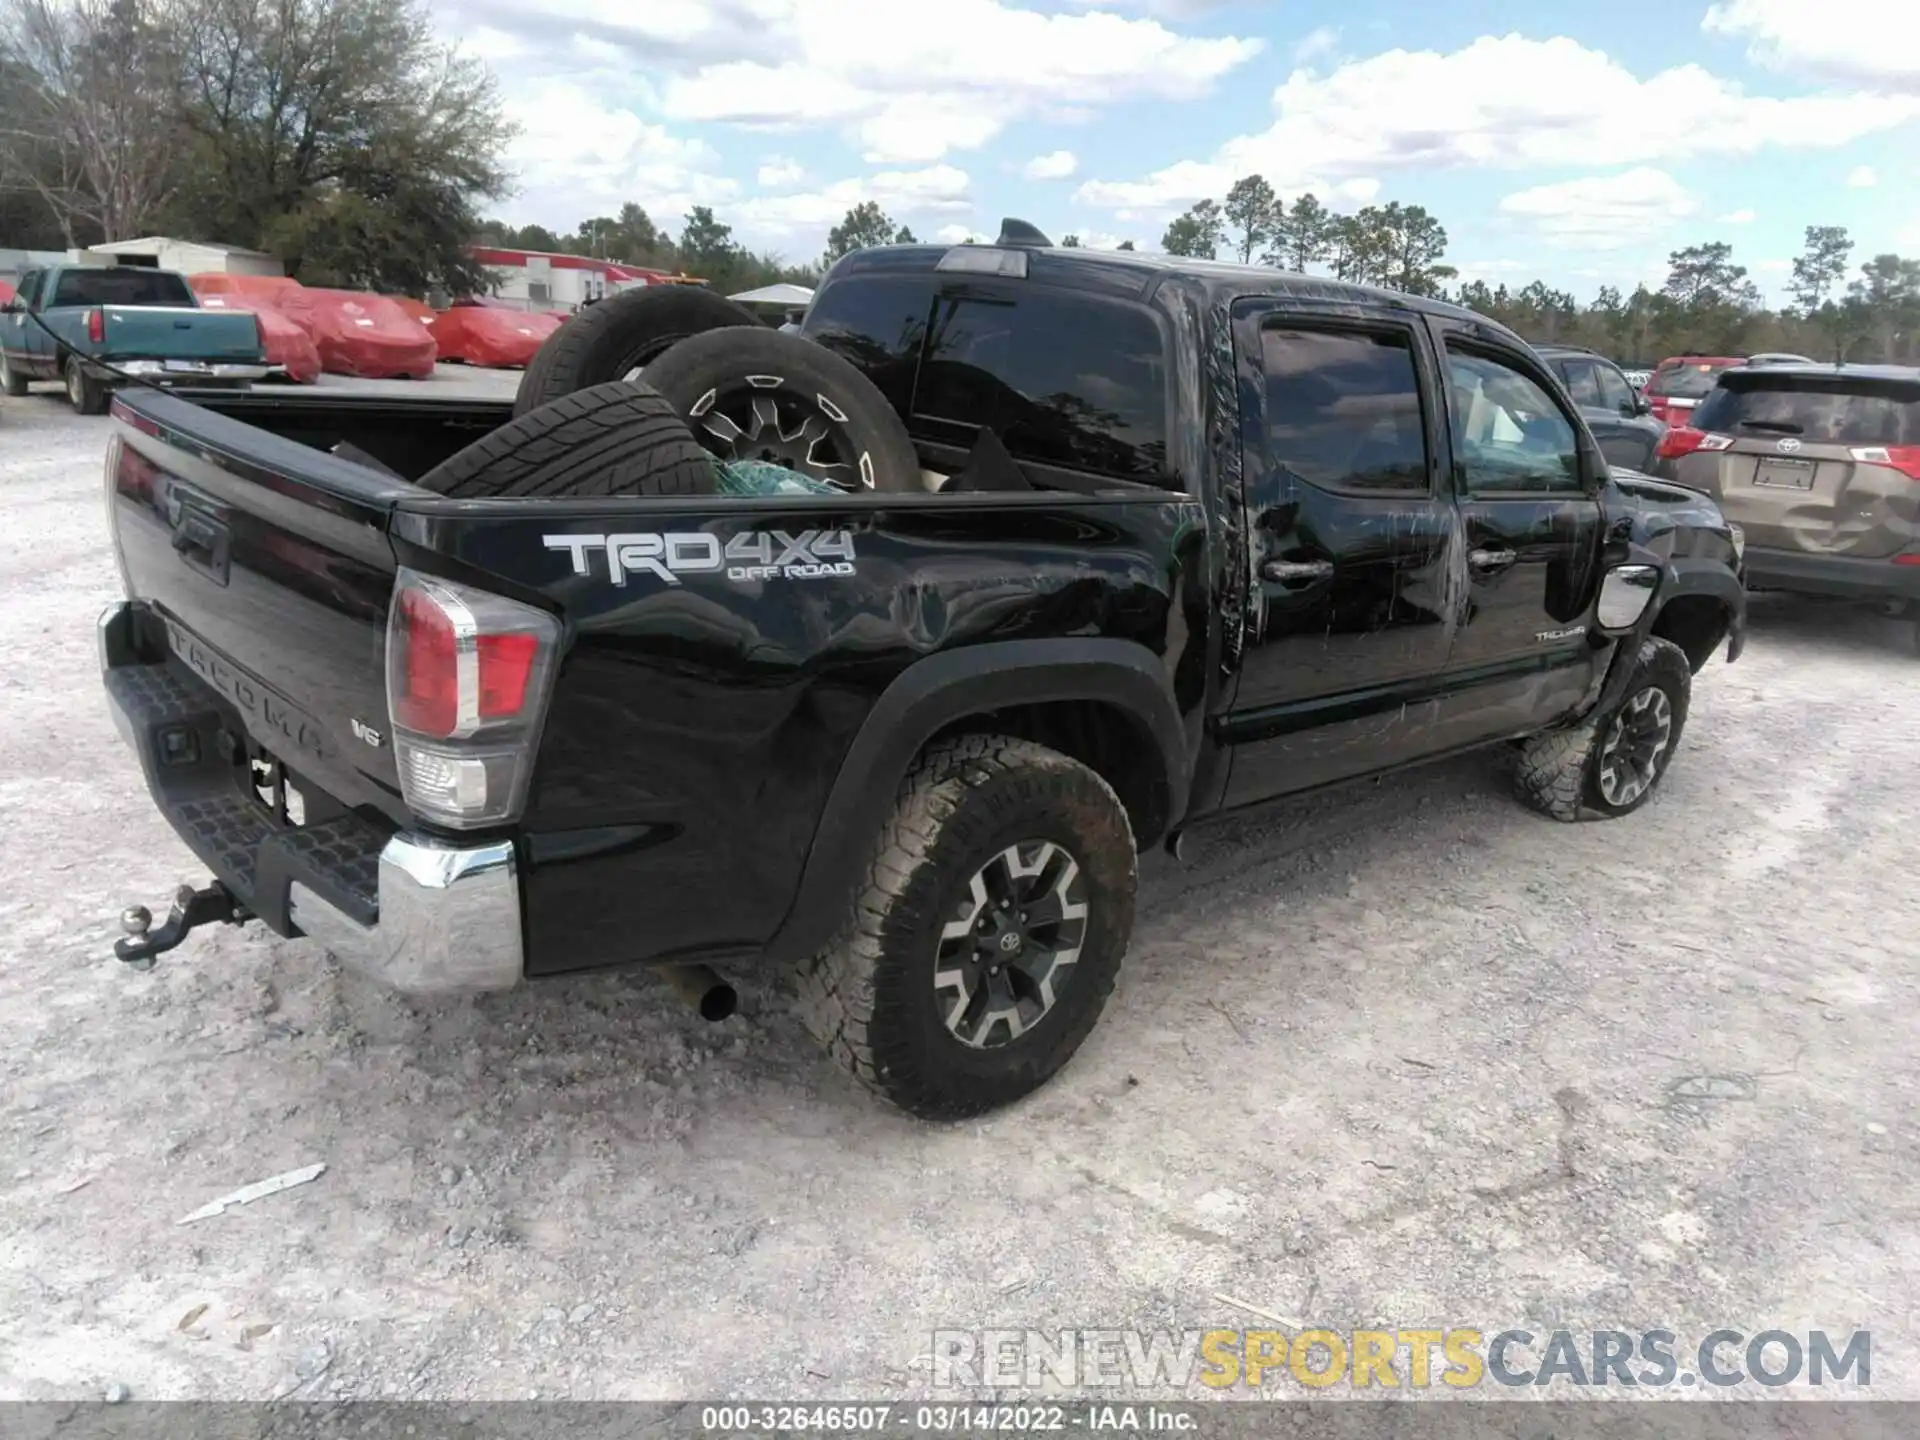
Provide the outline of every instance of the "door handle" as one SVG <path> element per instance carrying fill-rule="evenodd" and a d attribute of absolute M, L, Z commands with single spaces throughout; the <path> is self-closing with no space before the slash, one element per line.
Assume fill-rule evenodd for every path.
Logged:
<path fill-rule="evenodd" d="M 1261 566 L 1262 577 L 1271 582 L 1283 585 L 1302 585 L 1331 578 L 1334 572 L 1334 565 L 1327 560 L 1304 562 L 1268 561 Z"/>
<path fill-rule="evenodd" d="M 1483 573 L 1491 573 L 1503 570 L 1514 564 L 1517 559 L 1516 552 L 1505 548 L 1492 550 L 1484 549 L 1476 549 L 1469 552 L 1468 561 L 1470 568 Z"/>

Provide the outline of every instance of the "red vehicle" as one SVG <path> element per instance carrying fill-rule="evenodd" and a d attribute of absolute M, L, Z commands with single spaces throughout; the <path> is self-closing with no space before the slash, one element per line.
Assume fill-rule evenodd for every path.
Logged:
<path fill-rule="evenodd" d="M 496 368 L 525 368 L 545 340 L 568 318 L 562 313 L 528 311 L 496 301 L 475 298 L 458 301 L 437 316 L 434 333 L 442 360 Z"/>
<path fill-rule="evenodd" d="M 369 293 L 305 287 L 298 287 L 277 297 L 274 304 L 309 333 L 328 373 L 362 377 L 426 379 L 433 374 L 437 351 L 433 334 L 393 299 Z"/>
<path fill-rule="evenodd" d="M 1653 416 L 1669 426 L 1685 426 L 1693 409 L 1711 392 L 1722 371 L 1747 363 L 1744 357 L 1684 355 L 1663 359 L 1653 372 L 1642 392 L 1644 398 L 1651 403 Z"/>

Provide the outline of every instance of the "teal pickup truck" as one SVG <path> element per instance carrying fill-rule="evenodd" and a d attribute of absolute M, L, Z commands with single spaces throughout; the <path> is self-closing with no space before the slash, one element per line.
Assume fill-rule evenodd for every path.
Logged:
<path fill-rule="evenodd" d="M 82 414 L 102 414 L 120 375 L 136 375 L 165 386 L 242 386 L 268 375 L 258 326 L 252 313 L 202 309 L 181 274 L 146 267 L 73 264 L 28 270 L 18 282 L 16 298 L 0 311 L 0 386 L 8 396 L 23 396 L 33 380 L 63 380 L 72 406 Z"/>

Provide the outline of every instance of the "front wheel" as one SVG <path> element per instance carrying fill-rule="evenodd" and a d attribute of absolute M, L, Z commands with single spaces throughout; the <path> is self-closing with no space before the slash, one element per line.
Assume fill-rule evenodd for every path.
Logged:
<path fill-rule="evenodd" d="M 1032 1092 L 1063 1068 L 1093 1028 L 1114 985 L 1131 932 L 1138 869 L 1127 813 L 1105 780 L 1079 762 L 1031 742 L 1000 736 L 965 736 L 929 748 L 904 781 L 844 936 L 800 969 L 801 1015 L 810 1029 L 858 1080 L 913 1115 L 954 1120 L 996 1109 Z"/>
<path fill-rule="evenodd" d="M 6 359 L 4 352 L 0 352 L 0 391 L 9 397 L 18 398 L 27 395 L 29 383 L 25 375 L 13 369 Z"/>
<path fill-rule="evenodd" d="M 1516 774 L 1517 791 L 1523 802 L 1557 820 L 1574 821 L 1590 817 L 1613 818 L 1634 812 L 1652 798 L 1679 744 L 1687 715 L 1692 674 L 1685 652 L 1668 640 L 1652 637 L 1642 643 L 1622 700 L 1607 712 L 1589 717 L 1577 726 L 1530 737 L 1523 745 Z"/>

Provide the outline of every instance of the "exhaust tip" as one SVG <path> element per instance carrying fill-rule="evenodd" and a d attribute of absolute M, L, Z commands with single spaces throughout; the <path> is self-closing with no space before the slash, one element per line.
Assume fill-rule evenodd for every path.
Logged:
<path fill-rule="evenodd" d="M 720 1022 L 733 1015 L 737 1008 L 737 994 L 734 988 L 708 966 L 697 964 L 663 966 L 662 975 L 678 996 L 708 1022 Z"/>
<path fill-rule="evenodd" d="M 699 1014 L 708 1022 L 724 1021 L 735 1013 L 737 1006 L 737 994 L 732 986 L 723 982 L 712 986 L 701 996 L 698 1007 Z"/>

